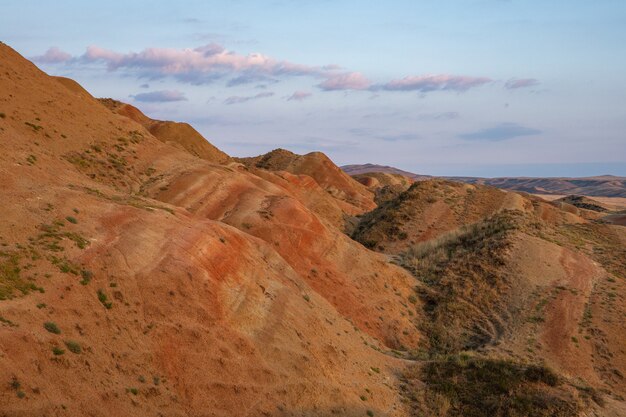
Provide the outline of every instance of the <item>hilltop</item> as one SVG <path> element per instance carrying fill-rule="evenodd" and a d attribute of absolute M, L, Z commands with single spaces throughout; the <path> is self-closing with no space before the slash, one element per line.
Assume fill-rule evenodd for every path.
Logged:
<path fill-rule="evenodd" d="M 540 178 L 515 177 L 505 178 L 489 178 L 448 176 L 440 177 L 449 180 L 471 184 L 494 186 L 498 188 L 534 194 L 559 195 L 581 195 L 601 197 L 626 197 L 626 178 L 608 175 L 577 178 L 556 177 Z M 380 172 L 401 175 L 414 180 L 423 180 L 432 179 L 432 176 L 416 174 L 392 167 L 373 164 L 366 164 L 362 165 L 346 165 L 341 168 L 350 175 L 358 175 L 362 176 L 371 173 Z"/>

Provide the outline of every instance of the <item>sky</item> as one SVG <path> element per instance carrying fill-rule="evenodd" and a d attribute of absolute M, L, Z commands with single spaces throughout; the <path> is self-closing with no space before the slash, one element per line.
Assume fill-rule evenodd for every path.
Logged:
<path fill-rule="evenodd" d="M 479 176 L 585 176 L 607 174 L 626 176 L 626 0 L 440 0 L 382 1 L 315 0 L 145 1 L 23 0 L 3 3 L 0 18 L 0 39 L 49 73 L 74 78 L 96 97 L 110 97 L 135 105 L 152 118 L 189 122 L 212 143 L 233 156 L 253 156 L 280 147 L 299 153 L 323 151 L 339 165 L 369 163 L 389 165 L 421 174 Z"/>

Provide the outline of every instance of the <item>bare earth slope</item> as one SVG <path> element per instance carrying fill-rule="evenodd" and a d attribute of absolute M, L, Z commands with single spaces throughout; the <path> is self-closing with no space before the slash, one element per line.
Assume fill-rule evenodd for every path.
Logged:
<path fill-rule="evenodd" d="M 370 210 L 375 207 L 373 194 L 363 185 L 353 179 L 338 167 L 325 155 L 319 152 L 314 152 L 304 155 L 298 155 L 283 149 L 276 149 L 264 155 L 250 158 L 240 158 L 239 160 L 248 166 L 271 171 L 286 171 L 296 174 L 303 174 L 311 177 L 327 192 L 332 196 L 349 204 L 361 210 Z"/>
<path fill-rule="evenodd" d="M 377 415 L 405 415 L 395 384 L 395 372 L 405 364 L 382 353 L 389 347 L 415 347 L 420 335 L 403 305 L 413 284 L 409 274 L 332 229 L 285 189 L 239 168 L 212 164 L 157 138 L 141 124 L 107 109 L 81 89 L 72 89 L 43 73 L 4 44 L 0 45 L 0 188 L 3 202 L 0 241 L 0 415 L 5 416 L 142 416 L 365 415 L 367 408 Z"/>
<path fill-rule="evenodd" d="M 163 121 L 150 119 L 134 106 L 110 99 L 99 99 L 100 102 L 116 113 L 127 117 L 137 122 L 147 129 L 152 135 L 162 141 L 179 147 L 198 157 L 214 163 L 227 163 L 232 159 L 223 152 L 211 144 L 198 132 L 190 124 L 168 121 Z"/>

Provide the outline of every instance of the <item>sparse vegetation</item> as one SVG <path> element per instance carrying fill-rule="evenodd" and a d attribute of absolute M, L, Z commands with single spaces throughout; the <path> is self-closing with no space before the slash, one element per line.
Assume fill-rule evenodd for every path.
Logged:
<path fill-rule="evenodd" d="M 107 296 L 102 289 L 98 289 L 97 293 L 98 299 L 106 309 L 111 309 L 112 307 L 112 303 L 109 301 Z"/>
<path fill-rule="evenodd" d="M 48 332 L 55 334 L 60 334 L 61 332 L 60 328 L 53 322 L 45 322 L 43 326 Z"/>
<path fill-rule="evenodd" d="M 93 273 L 92 272 L 88 270 L 82 269 L 81 272 L 81 276 L 82 278 L 80 282 L 81 285 L 88 285 L 90 281 L 91 281 L 93 277 Z"/>
<path fill-rule="evenodd" d="M 475 348 L 485 344 L 497 336 L 491 317 L 482 312 L 493 314 L 506 308 L 506 296 L 509 286 L 506 274 L 499 269 L 504 263 L 503 257 L 504 251 L 510 243 L 507 237 L 509 232 L 519 227 L 521 220 L 520 212 L 504 211 L 482 221 L 443 235 L 438 238 L 413 246 L 400 255 L 400 264 L 411 272 L 423 284 L 416 287 L 416 292 L 422 300 L 424 312 L 428 318 L 421 323 L 421 329 L 428 337 L 429 350 L 433 353 L 452 353 Z"/>
<path fill-rule="evenodd" d="M 426 384 L 426 391 L 421 393 L 413 392 L 405 392 L 409 396 L 421 395 L 423 405 L 434 415 L 443 415 L 454 417 L 568 417 L 576 415 L 581 409 L 581 403 L 567 391 L 559 388 L 560 379 L 554 372 L 544 366 L 519 364 L 511 361 L 468 357 L 470 356 L 452 356 L 445 359 L 425 363 L 422 369 L 415 367 L 405 375 L 408 381 L 419 379 Z M 442 408 L 446 410 L 446 414 L 437 414 Z"/>
<path fill-rule="evenodd" d="M 77 224 L 78 222 L 76 218 L 72 216 L 67 216 L 65 219 L 69 222 L 73 224 Z"/>
<path fill-rule="evenodd" d="M 43 129 L 43 127 L 30 122 L 24 122 L 25 125 L 30 127 L 36 132 L 42 129 Z"/>
<path fill-rule="evenodd" d="M 23 257 L 28 251 L 23 248 L 17 251 L 4 251 L 0 250 L 0 300 L 10 299 L 15 297 L 17 291 L 24 295 L 32 291 L 37 291 L 44 292 L 43 288 L 36 285 L 31 278 L 25 277 L 22 274 L 24 268 L 19 265 Z"/>
<path fill-rule="evenodd" d="M 55 356 L 59 356 L 64 354 L 65 352 L 65 350 L 57 346 L 54 346 L 52 349 L 52 351 Z"/>
<path fill-rule="evenodd" d="M 64 343 L 68 350 L 73 353 L 78 354 L 80 354 L 82 351 L 81 345 L 77 342 L 72 340 L 65 340 Z"/>

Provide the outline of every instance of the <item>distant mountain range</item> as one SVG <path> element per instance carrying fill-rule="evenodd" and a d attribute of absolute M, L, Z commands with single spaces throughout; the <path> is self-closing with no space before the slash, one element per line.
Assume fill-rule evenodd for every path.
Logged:
<path fill-rule="evenodd" d="M 621 177 L 609 175 L 578 178 L 556 177 L 537 178 L 531 177 L 511 177 L 491 178 L 469 177 L 439 177 L 451 180 L 474 184 L 481 184 L 490 185 L 498 188 L 519 191 L 536 194 L 567 195 L 571 194 L 604 197 L 626 197 L 626 177 Z M 433 176 L 412 173 L 394 167 L 371 164 L 364 164 L 360 165 L 348 165 L 340 167 L 348 174 L 355 175 L 371 172 L 382 172 L 402 175 L 418 181 L 433 178 Z"/>

